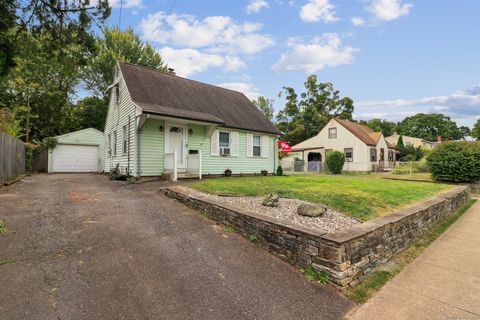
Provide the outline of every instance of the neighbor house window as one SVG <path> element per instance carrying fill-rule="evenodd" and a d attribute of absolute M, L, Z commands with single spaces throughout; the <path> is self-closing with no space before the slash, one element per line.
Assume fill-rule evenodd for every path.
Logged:
<path fill-rule="evenodd" d="M 392 150 L 388 150 L 388 160 L 389 162 L 393 162 L 394 160 L 394 152 Z"/>
<path fill-rule="evenodd" d="M 111 156 L 112 155 L 112 151 L 111 138 L 111 134 L 108 134 L 108 156 Z"/>
<path fill-rule="evenodd" d="M 345 161 L 348 162 L 352 162 L 353 160 L 353 148 L 345 148 L 344 151 L 345 157 Z"/>
<path fill-rule="evenodd" d="M 229 155 L 230 153 L 230 133 L 228 132 L 219 132 L 219 141 L 220 155 Z"/>
<path fill-rule="evenodd" d="M 115 157 L 117 153 L 116 149 L 117 151 L 117 131 L 114 131 L 113 134 L 113 154 Z"/>
<path fill-rule="evenodd" d="M 380 161 L 384 161 L 384 157 L 385 159 L 384 154 L 384 148 L 381 148 L 380 151 Z"/>
<path fill-rule="evenodd" d="M 328 130 L 329 135 L 329 139 L 336 139 L 337 137 L 337 128 L 329 128 L 329 132 Z"/>
<path fill-rule="evenodd" d="M 127 152 L 127 127 L 125 124 L 123 127 L 123 141 L 122 148 L 123 154 L 126 154 Z"/>
<path fill-rule="evenodd" d="M 376 148 L 370 148 L 370 154 L 371 162 L 376 162 L 377 160 L 377 152 Z"/>
<path fill-rule="evenodd" d="M 253 156 L 261 156 L 261 137 L 259 136 L 255 136 L 254 134 L 253 139 Z"/>

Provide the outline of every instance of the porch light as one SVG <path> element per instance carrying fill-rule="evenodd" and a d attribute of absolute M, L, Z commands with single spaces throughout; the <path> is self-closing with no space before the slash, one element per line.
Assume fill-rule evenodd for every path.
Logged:
<path fill-rule="evenodd" d="M 164 127 L 163 126 L 159 126 L 159 131 L 162 132 L 164 131 Z"/>
<path fill-rule="evenodd" d="M 193 135 L 193 130 L 191 129 L 189 129 L 188 133 L 189 131 L 189 135 Z"/>

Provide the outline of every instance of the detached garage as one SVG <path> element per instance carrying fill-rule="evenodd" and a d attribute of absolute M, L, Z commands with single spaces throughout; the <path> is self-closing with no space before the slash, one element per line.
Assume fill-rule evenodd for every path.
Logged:
<path fill-rule="evenodd" d="M 89 128 L 54 137 L 58 140 L 55 148 L 50 148 L 48 152 L 48 173 L 61 172 L 102 172 L 104 167 L 103 163 L 104 137 L 103 133 L 93 128 Z"/>

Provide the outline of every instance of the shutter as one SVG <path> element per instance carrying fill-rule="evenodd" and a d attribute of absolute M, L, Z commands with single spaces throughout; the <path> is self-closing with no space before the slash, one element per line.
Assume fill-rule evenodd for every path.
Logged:
<path fill-rule="evenodd" d="M 239 132 L 235 131 L 232 131 L 231 134 L 231 155 L 234 157 L 238 157 L 239 153 Z"/>
<path fill-rule="evenodd" d="M 216 128 L 216 130 L 214 130 L 211 136 L 211 155 L 216 156 L 220 155 L 219 154 L 219 132 Z"/>
<path fill-rule="evenodd" d="M 269 141 L 268 136 L 264 135 L 262 136 L 261 137 L 261 157 L 264 158 L 268 158 L 269 152 Z"/>
<path fill-rule="evenodd" d="M 246 151 L 247 157 L 253 157 L 253 134 L 249 133 L 247 133 L 247 141 L 246 146 L 247 150 Z"/>

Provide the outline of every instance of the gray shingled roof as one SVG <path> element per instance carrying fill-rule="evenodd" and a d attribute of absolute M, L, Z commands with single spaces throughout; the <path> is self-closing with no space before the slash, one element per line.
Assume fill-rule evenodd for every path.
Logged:
<path fill-rule="evenodd" d="M 118 63 L 132 99 L 144 112 L 166 116 L 201 121 L 222 125 L 226 127 L 267 133 L 280 134 L 280 132 L 252 103 L 245 95 L 239 92 L 199 82 L 160 72 L 150 69 L 126 63 Z"/>

